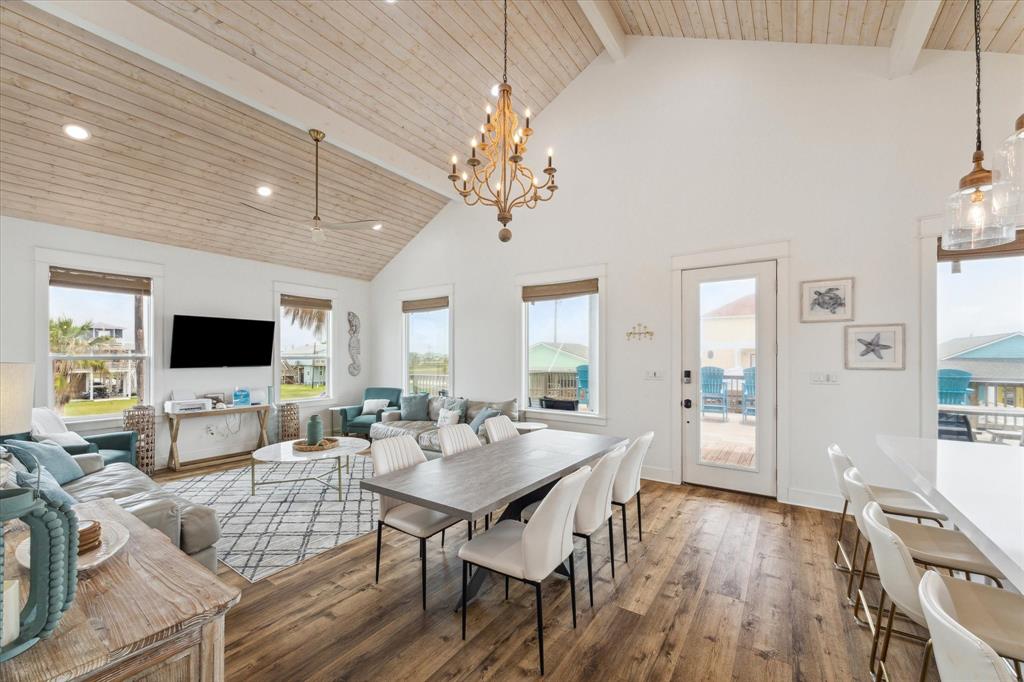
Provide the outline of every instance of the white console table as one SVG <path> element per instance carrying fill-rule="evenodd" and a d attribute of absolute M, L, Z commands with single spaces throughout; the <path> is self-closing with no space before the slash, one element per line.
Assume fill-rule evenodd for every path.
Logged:
<path fill-rule="evenodd" d="M 169 465 L 170 469 L 177 471 L 193 469 L 216 463 L 226 463 L 236 461 L 248 461 L 251 451 L 233 453 L 200 459 L 184 463 L 180 461 L 177 441 L 181 425 L 184 420 L 194 418 L 235 414 L 254 413 L 258 419 L 260 431 L 255 450 L 268 445 L 267 422 L 269 415 L 270 405 L 257 405 L 245 406 L 177 413 L 167 413 L 170 431 L 170 442 Z"/>

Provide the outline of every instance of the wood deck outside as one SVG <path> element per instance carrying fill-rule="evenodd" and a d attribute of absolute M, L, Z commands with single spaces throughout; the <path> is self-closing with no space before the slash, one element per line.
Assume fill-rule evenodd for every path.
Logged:
<path fill-rule="evenodd" d="M 617 579 L 611 581 L 605 532 L 594 535 L 595 609 L 587 605 L 585 569 L 578 572 L 579 627 L 572 630 L 566 580 L 552 577 L 543 583 L 547 677 L 538 677 L 533 592 L 513 583 L 510 601 L 504 602 L 501 583 L 492 579 L 469 611 L 468 641 L 460 640 L 459 615 L 452 610 L 460 592 L 460 565 L 456 553 L 465 533 L 452 531 L 443 550 L 437 538 L 428 543 L 428 611 L 421 611 L 417 540 L 395 531 L 385 531 L 380 585 L 373 583 L 375 537 L 371 534 L 324 553 L 252 585 L 222 565 L 220 579 L 243 588 L 242 602 L 228 613 L 226 631 L 227 680 L 583 680 L 866 680 L 870 640 L 867 630 L 855 625 L 844 599 L 845 576 L 830 567 L 836 514 L 782 504 L 770 499 L 691 486 L 643 482 L 644 542 L 638 545 L 634 507 L 630 506 L 630 564 L 622 564 L 621 525 L 616 523 Z M 922 648 L 894 638 L 890 651 L 890 673 L 897 679 L 916 679 Z M 585 566 L 583 550 L 577 549 L 577 567 Z M 929 679 L 938 679 L 933 665 Z"/>
<path fill-rule="evenodd" d="M 756 417 L 748 416 L 745 424 L 741 419 L 741 415 L 734 413 L 728 413 L 728 421 L 723 422 L 720 415 L 710 414 L 703 416 L 701 420 L 702 437 L 701 458 L 705 463 L 722 464 L 750 468 L 754 467 L 755 457 L 755 431 Z"/>

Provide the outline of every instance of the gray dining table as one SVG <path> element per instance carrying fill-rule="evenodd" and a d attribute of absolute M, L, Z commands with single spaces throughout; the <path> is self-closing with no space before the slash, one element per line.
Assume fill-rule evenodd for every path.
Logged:
<path fill-rule="evenodd" d="M 472 534 L 472 521 L 507 504 L 499 520 L 519 519 L 519 513 L 525 506 L 542 497 L 557 480 L 581 467 L 592 463 L 627 439 L 620 437 L 547 429 L 514 437 L 498 443 L 489 444 L 449 457 L 431 460 L 409 468 L 361 480 L 362 489 L 439 511 L 468 522 Z M 469 585 L 468 598 L 476 597 L 487 570 L 476 570 Z"/>

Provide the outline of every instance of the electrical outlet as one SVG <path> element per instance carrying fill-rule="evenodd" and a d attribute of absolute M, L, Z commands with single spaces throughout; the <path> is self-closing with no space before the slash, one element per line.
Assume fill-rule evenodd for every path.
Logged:
<path fill-rule="evenodd" d="M 815 372 L 810 372 L 810 384 L 829 385 L 834 385 L 839 384 L 839 373 Z"/>

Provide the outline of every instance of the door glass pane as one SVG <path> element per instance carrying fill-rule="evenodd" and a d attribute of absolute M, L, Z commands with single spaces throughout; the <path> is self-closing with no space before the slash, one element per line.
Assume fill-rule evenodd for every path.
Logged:
<path fill-rule="evenodd" d="M 700 377 L 699 407 L 701 414 L 700 443 L 700 463 L 751 469 L 756 467 L 755 428 L 757 416 L 756 385 L 756 278 L 700 283 Z"/>

